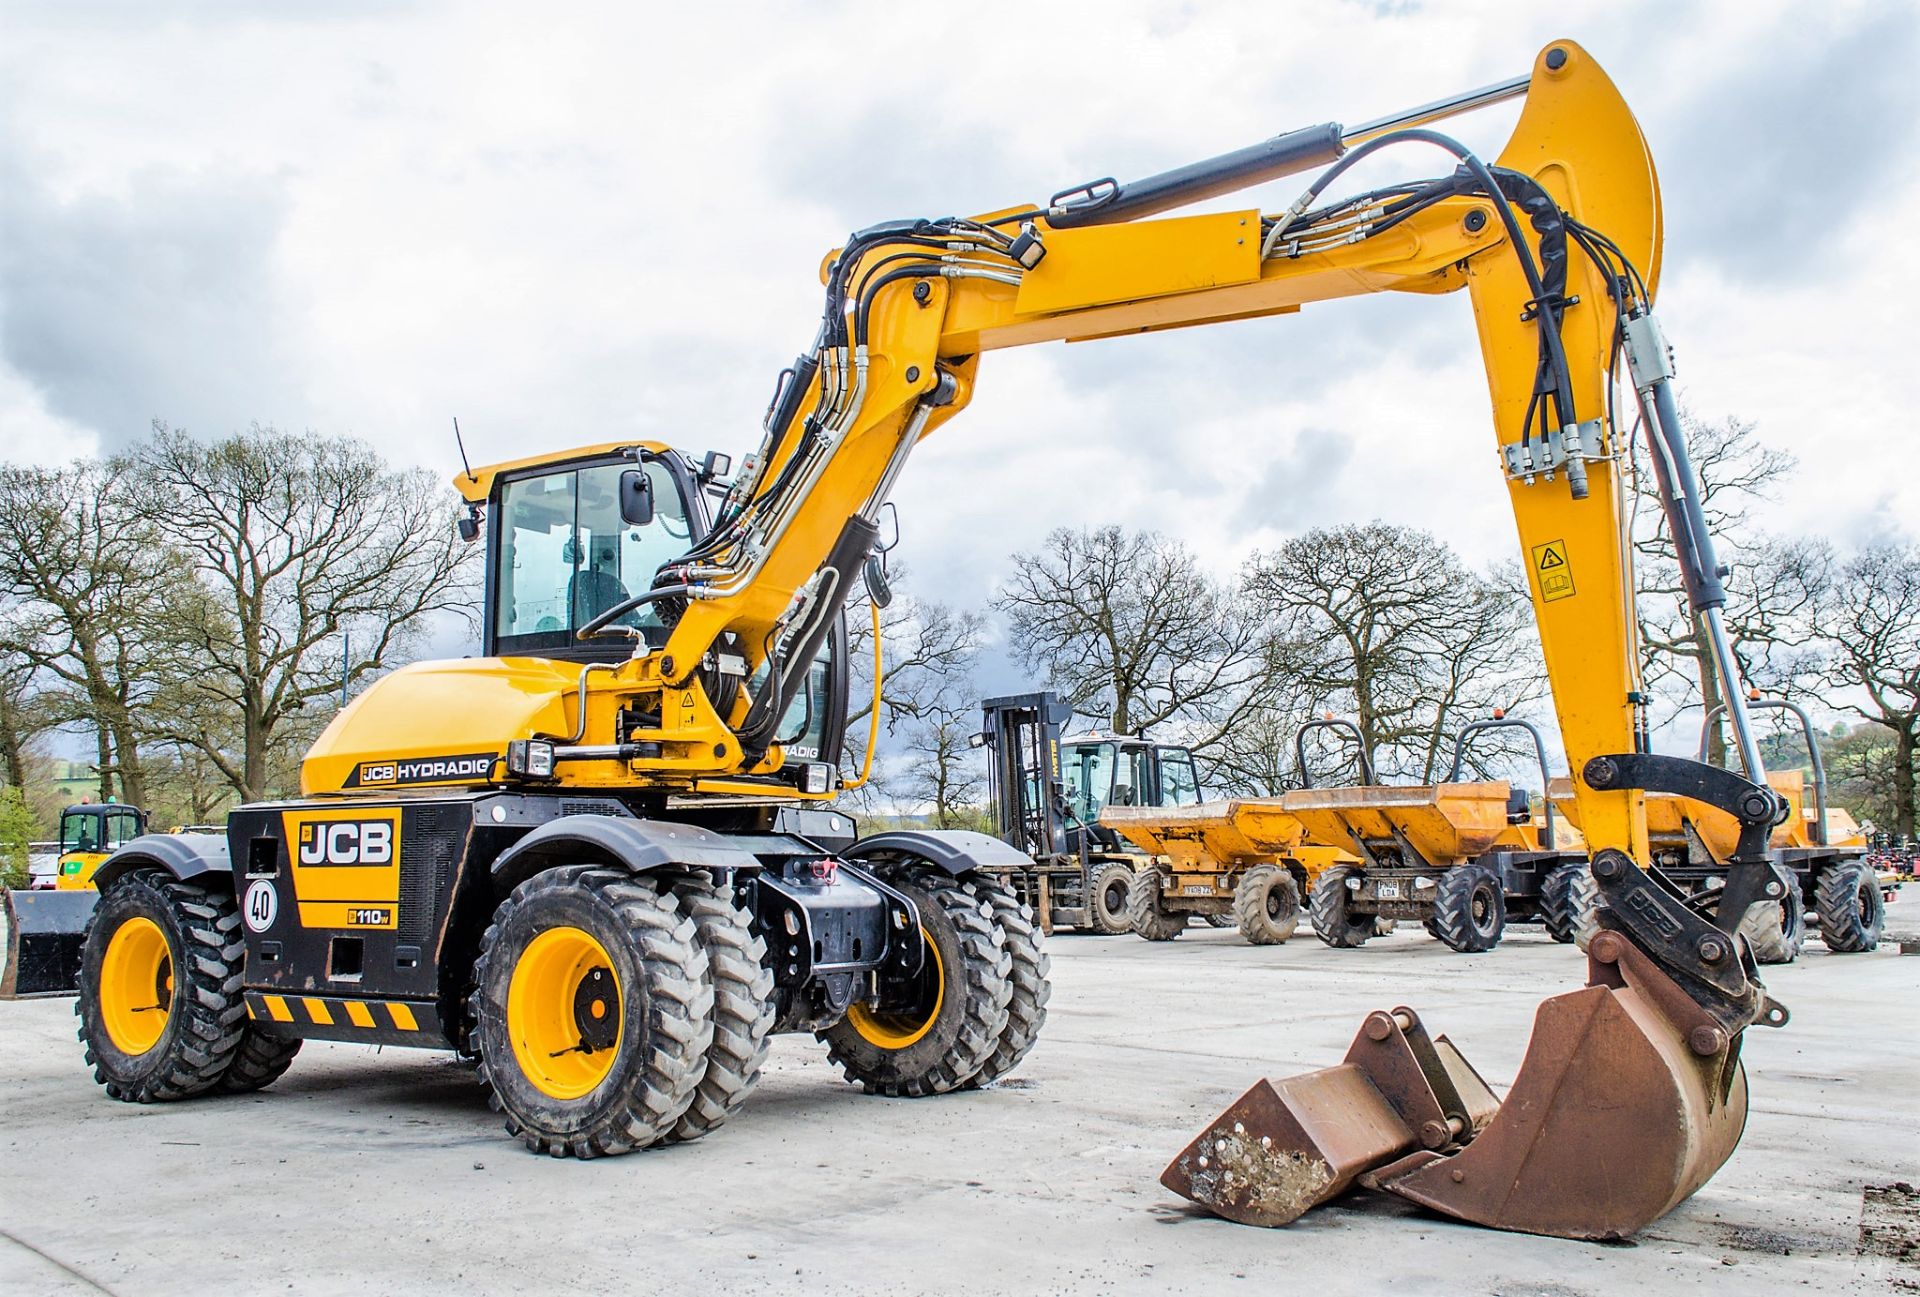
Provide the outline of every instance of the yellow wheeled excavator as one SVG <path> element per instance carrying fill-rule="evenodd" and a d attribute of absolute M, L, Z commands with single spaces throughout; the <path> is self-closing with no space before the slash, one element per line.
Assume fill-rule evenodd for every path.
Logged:
<path fill-rule="evenodd" d="M 1372 292 L 1470 292 L 1489 379 L 1496 443 L 1530 572 L 1545 660 L 1604 907 L 1586 986 L 1543 1003 L 1527 1059 L 1504 1105 L 1404 1007 L 1372 1014 L 1341 1067 L 1256 1087 L 1176 1160 L 1164 1180 L 1223 1216 L 1273 1224 L 1360 1182 L 1496 1227 L 1578 1236 L 1628 1235 L 1688 1196 L 1733 1152 L 1748 1108 L 1740 1035 L 1753 1022 L 1784 1023 L 1734 929 L 1776 885 L 1763 852 L 1777 810 L 1742 705 L 1731 708 L 1742 773 L 1649 753 L 1636 664 L 1620 470 L 1629 445 L 1611 382 L 1624 356 L 1691 596 L 1731 684 L 1719 574 L 1679 432 L 1667 350 L 1651 313 L 1661 249 L 1659 192 L 1644 137 L 1612 83 L 1582 48 L 1556 41 L 1525 77 L 1351 128 L 1324 123 L 1132 183 L 1103 179 L 976 217 L 895 220 L 861 229 L 823 260 L 824 309 L 815 338 L 777 382 L 758 448 L 734 473 L 635 442 L 460 474 L 455 482 L 491 547 L 487 657 L 404 668 L 376 683 L 335 719 L 305 759 L 301 799 L 236 811 L 224 838 L 138 838 L 105 863 L 80 971 L 81 1033 L 100 1081 L 123 1100 L 169 1099 L 265 1084 L 309 1035 L 470 1048 L 510 1125 L 538 1150 L 587 1156 L 702 1134 L 746 1094 L 769 1029 L 812 1030 L 867 1088 L 919 1096 L 988 1082 L 1018 1062 L 1041 1026 L 1048 969 L 1030 917 L 979 873 L 1005 845 L 969 835 L 885 834 L 857 840 L 821 809 L 841 779 L 828 752 L 806 753 L 809 718 L 835 706 L 818 665 L 875 550 L 881 515 L 914 447 L 968 405 L 988 351 L 1296 312 L 1308 302 Z M 1645 792 L 1673 789 L 1729 811 L 1743 827 L 1715 910 L 1695 913 L 1646 873 Z M 1466 108 L 1523 96 L 1518 126 L 1497 160 L 1484 161 L 1431 124 Z M 1336 199 L 1327 192 L 1356 163 L 1386 152 L 1442 161 L 1438 173 Z M 1173 209 L 1309 170 L 1315 177 L 1290 206 L 1162 216 Z"/>

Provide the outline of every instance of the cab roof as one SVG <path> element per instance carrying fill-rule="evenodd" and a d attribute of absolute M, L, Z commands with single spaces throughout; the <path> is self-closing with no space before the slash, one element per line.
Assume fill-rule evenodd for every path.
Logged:
<path fill-rule="evenodd" d="M 524 457 L 457 473 L 451 481 L 455 489 L 469 503 L 484 503 L 489 496 L 495 479 L 502 474 L 546 466 L 560 466 L 571 462 L 597 459 L 637 449 L 663 453 L 673 448 L 661 442 L 645 439 L 627 439 L 583 446 Z"/>

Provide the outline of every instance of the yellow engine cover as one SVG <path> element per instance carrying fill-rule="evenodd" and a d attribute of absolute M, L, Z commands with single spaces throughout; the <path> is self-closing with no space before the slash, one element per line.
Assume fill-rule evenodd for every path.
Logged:
<path fill-rule="evenodd" d="M 336 716 L 309 750 L 302 764 L 302 795 L 347 791 L 482 785 L 497 777 L 508 741 L 538 733 L 569 735 L 576 719 L 566 701 L 578 689 L 579 665 L 534 658 L 475 658 L 412 664 L 379 679 Z"/>

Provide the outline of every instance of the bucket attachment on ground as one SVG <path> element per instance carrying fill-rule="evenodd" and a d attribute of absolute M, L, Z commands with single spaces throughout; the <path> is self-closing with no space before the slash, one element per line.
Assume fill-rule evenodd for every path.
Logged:
<path fill-rule="evenodd" d="M 99 893 L 89 890 L 11 890 L 4 892 L 7 929 L 4 970 L 0 974 L 0 998 L 11 999 L 31 996 L 76 994 L 83 939 Z"/>
<path fill-rule="evenodd" d="M 1231 1220 L 1269 1226 L 1284 1224 L 1357 1184 L 1393 1193 L 1459 1219 L 1507 1230 L 1584 1239 L 1625 1238 L 1661 1216 L 1703 1184 L 1730 1156 L 1745 1126 L 1747 1093 L 1737 1034 L 1728 1032 L 1620 934 L 1608 930 L 1593 941 L 1588 987 L 1541 1003 L 1523 1067 L 1502 1103 L 1445 1037 L 1429 1038 L 1417 1015 L 1405 1008 L 1370 1014 L 1342 1065 L 1301 1076 L 1257 1083 L 1170 1164 L 1161 1177 L 1166 1187 Z"/>

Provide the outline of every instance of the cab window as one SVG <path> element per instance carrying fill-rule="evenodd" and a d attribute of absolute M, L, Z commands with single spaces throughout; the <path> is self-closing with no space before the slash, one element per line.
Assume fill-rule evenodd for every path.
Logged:
<path fill-rule="evenodd" d="M 64 813 L 61 824 L 61 848 L 63 853 L 89 853 L 104 850 L 100 843 L 101 832 L 100 817 L 96 812 L 90 810 Z"/>
<path fill-rule="evenodd" d="M 1062 749 L 1062 775 L 1072 815 L 1081 824 L 1093 824 L 1107 803 L 1113 783 L 1114 747 L 1107 743 L 1073 745 Z"/>
<path fill-rule="evenodd" d="M 1200 792 L 1190 752 L 1183 748 L 1161 748 L 1159 752 L 1161 772 L 1162 806 L 1184 806 L 1196 804 L 1200 801 Z"/>
<path fill-rule="evenodd" d="M 618 493 L 620 475 L 634 465 L 624 460 L 505 483 L 500 501 L 493 618 L 500 651 L 534 652 L 574 645 L 573 632 L 607 610 L 651 587 L 657 569 L 689 548 L 691 530 L 679 487 L 667 465 L 651 460 L 642 466 L 650 479 L 655 507 L 652 521 L 641 527 L 622 522 Z M 643 607 L 618 618 L 616 624 L 661 633 L 662 622 L 651 608 Z"/>
<path fill-rule="evenodd" d="M 140 818 L 131 808 L 108 812 L 106 817 L 105 842 L 103 849 L 114 850 L 141 834 Z"/>

